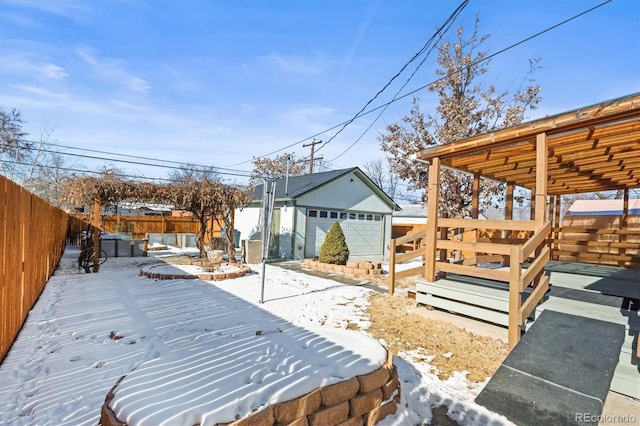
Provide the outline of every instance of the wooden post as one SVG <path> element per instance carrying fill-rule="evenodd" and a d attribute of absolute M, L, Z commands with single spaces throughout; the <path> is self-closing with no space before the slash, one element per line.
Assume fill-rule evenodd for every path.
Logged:
<path fill-rule="evenodd" d="M 536 138 L 536 171 L 535 202 L 534 211 L 535 229 L 537 231 L 543 228 L 545 223 L 547 189 L 548 169 L 548 139 L 546 133 L 539 133 Z"/>
<path fill-rule="evenodd" d="M 474 173 L 472 188 L 472 208 L 471 215 L 472 219 L 478 219 L 479 215 L 479 205 L 480 183 L 480 173 Z"/>
<path fill-rule="evenodd" d="M 546 220 L 547 207 L 546 203 L 547 195 L 548 165 L 548 139 L 546 133 L 539 133 L 536 138 L 536 171 L 535 202 L 535 213 L 534 217 L 535 225 L 535 233 L 540 232 L 544 227 Z M 534 289 L 540 284 L 545 271 L 543 269 L 535 278 L 532 282 Z M 543 242 L 535 251 L 536 258 L 541 254 L 545 243 Z"/>
<path fill-rule="evenodd" d="M 507 183 L 505 196 L 506 200 L 505 207 L 505 220 L 513 220 L 513 212 L 514 192 L 515 184 L 511 183 Z M 510 266 L 511 262 L 510 256 L 505 258 L 504 266 Z M 513 233 L 510 231 L 506 231 L 504 235 L 505 238 L 511 238 Z"/>
<path fill-rule="evenodd" d="M 164 236 L 166 228 L 165 219 L 164 215 L 162 215 L 161 218 L 161 242 L 160 242 L 163 246 L 165 243 L 165 238 Z M 133 235 L 132 238 L 133 240 Z"/>
<path fill-rule="evenodd" d="M 620 230 L 626 230 L 628 226 L 628 218 L 629 196 L 629 190 L 625 187 L 623 197 L 623 205 L 622 214 L 620 218 L 619 227 Z M 626 234 L 619 234 L 618 239 L 620 243 L 626 243 L 627 239 Z M 619 248 L 618 253 L 620 255 L 626 255 L 626 248 L 623 246 Z M 618 266 L 623 267 L 625 266 L 625 261 L 621 259 L 618 262 Z"/>
<path fill-rule="evenodd" d="M 509 309 L 508 332 L 508 347 L 510 351 L 515 347 L 519 340 L 521 335 L 521 327 L 522 323 L 520 314 L 521 298 L 521 293 L 519 287 L 519 281 L 521 273 L 521 260 L 519 257 L 519 246 L 511 246 L 510 255 L 511 267 L 510 267 L 509 290 Z"/>
<path fill-rule="evenodd" d="M 441 249 L 440 248 L 438 257 L 441 262 L 447 262 L 447 249 Z M 443 226 L 440 230 L 440 232 L 439 239 L 443 240 L 447 240 L 448 238 L 448 228 L 444 227 Z M 442 278 L 446 278 L 446 273 L 445 271 L 441 271 L 440 273 L 439 271 L 439 277 Z M 444 213 L 442 217 L 448 217 L 448 214 Z"/>
<path fill-rule="evenodd" d="M 231 208 L 230 217 L 230 221 L 229 228 L 227 232 L 230 237 L 231 242 L 230 242 L 228 250 L 228 261 L 230 264 L 235 262 L 236 251 L 235 246 L 235 208 Z"/>
<path fill-rule="evenodd" d="M 396 248 L 396 240 L 391 238 L 390 245 L 389 267 L 389 271 L 388 294 L 393 296 L 395 289 L 395 270 Z"/>
<path fill-rule="evenodd" d="M 554 251 L 559 250 L 559 244 L 558 244 L 561 227 L 561 203 L 562 195 L 555 195 L 555 203 L 554 226 L 555 231 L 553 235 L 553 243 L 551 253 L 551 259 L 556 259 L 558 255 L 554 255 Z"/>
<path fill-rule="evenodd" d="M 513 220 L 513 211 L 514 193 L 514 189 L 515 185 L 512 183 L 507 183 L 506 187 L 505 202 L 505 220 Z"/>
<path fill-rule="evenodd" d="M 435 282 L 436 268 L 437 235 L 438 221 L 439 192 L 440 186 L 440 168 L 441 162 L 439 157 L 431 158 L 431 162 L 428 169 L 428 192 L 427 215 L 427 222 L 425 242 L 425 280 L 431 282 Z"/>

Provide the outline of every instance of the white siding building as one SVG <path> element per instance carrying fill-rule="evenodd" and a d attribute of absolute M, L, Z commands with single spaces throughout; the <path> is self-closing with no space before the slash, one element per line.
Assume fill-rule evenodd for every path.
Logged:
<path fill-rule="evenodd" d="M 285 179 L 279 179 L 276 183 L 276 198 L 272 228 L 273 242 L 270 256 L 285 259 L 303 259 L 318 256 L 320 248 L 330 227 L 337 221 L 344 232 L 351 258 L 366 258 L 383 260 L 388 257 L 392 214 L 399 207 L 377 186 L 359 168 L 354 168 L 290 177 L 287 185 Z M 252 204 L 245 209 L 236 211 L 235 218 L 235 228 L 241 232 L 241 239 L 259 239 L 263 189 L 261 184 L 255 190 Z"/>

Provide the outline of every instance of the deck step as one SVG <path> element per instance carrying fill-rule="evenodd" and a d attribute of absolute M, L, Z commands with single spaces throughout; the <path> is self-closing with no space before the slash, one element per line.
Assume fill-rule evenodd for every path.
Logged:
<path fill-rule="evenodd" d="M 552 311 L 545 310 L 508 356 L 476 399 L 476 402 L 520 425 L 560 424 L 567 425 L 590 424 L 577 416 L 576 413 L 590 413 L 596 418 L 602 411 L 620 355 L 620 349 L 625 339 L 624 325 Z"/>

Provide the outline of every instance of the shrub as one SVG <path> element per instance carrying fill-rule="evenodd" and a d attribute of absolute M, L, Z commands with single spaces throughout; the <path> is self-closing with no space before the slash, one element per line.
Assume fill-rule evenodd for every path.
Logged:
<path fill-rule="evenodd" d="M 338 222 L 336 220 L 330 229 L 320 249 L 319 259 L 318 260 L 323 263 L 335 264 L 342 265 L 346 264 L 350 254 L 348 246 L 347 246 L 344 234 Z"/>

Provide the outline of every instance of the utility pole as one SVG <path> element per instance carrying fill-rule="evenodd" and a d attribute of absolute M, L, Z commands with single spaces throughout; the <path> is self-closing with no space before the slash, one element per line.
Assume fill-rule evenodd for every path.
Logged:
<path fill-rule="evenodd" d="M 315 149 L 315 145 L 323 142 L 320 140 L 317 141 L 314 139 L 311 143 L 303 145 L 303 147 L 311 147 L 310 163 L 309 174 L 312 174 L 313 172 L 314 155 Z"/>

